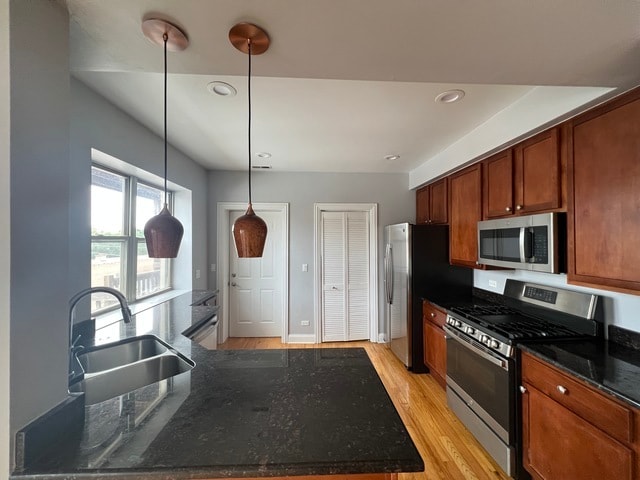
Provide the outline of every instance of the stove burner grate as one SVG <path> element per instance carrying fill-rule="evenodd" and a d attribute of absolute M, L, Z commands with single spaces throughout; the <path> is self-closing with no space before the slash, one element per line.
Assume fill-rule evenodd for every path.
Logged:
<path fill-rule="evenodd" d="M 548 337 L 575 337 L 577 333 L 563 326 L 551 323 L 545 320 L 526 315 L 511 308 L 503 305 L 472 305 L 474 306 L 458 307 L 450 309 L 455 313 L 475 322 L 489 330 L 510 339 L 518 339 Z"/>

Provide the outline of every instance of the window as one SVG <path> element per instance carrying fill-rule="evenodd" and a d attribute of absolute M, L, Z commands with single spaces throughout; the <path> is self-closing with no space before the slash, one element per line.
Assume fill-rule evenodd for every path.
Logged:
<path fill-rule="evenodd" d="M 128 176 L 94 165 L 92 169 L 91 198 L 91 285 L 112 287 L 122 292 L 129 301 L 139 300 L 171 288 L 170 277 L 170 259 L 149 259 L 143 232 L 144 226 L 148 219 L 160 212 L 163 202 L 163 190 L 144 183 L 133 176 Z M 117 301 L 113 296 L 106 294 L 92 294 L 92 314 L 117 306 Z M 169 192 L 167 201 L 171 206 L 172 196 Z"/>

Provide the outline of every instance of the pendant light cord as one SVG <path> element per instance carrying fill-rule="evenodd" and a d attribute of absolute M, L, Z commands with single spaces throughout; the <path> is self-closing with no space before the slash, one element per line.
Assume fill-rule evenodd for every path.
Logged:
<path fill-rule="evenodd" d="M 168 34 L 164 33 L 163 37 L 164 43 L 164 206 L 167 207 L 167 172 L 168 168 L 167 155 L 167 50 Z"/>
<path fill-rule="evenodd" d="M 248 162 L 249 166 L 248 175 L 249 199 L 249 205 L 252 205 L 251 186 L 251 122 L 252 118 L 251 113 L 251 50 L 251 39 L 247 39 L 248 47 Z"/>

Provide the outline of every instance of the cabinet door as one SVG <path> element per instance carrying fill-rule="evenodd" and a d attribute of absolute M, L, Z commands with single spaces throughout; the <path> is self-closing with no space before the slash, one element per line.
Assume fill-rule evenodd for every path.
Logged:
<path fill-rule="evenodd" d="M 576 479 L 603 479 L 632 480 L 634 465 L 634 455 L 633 451 L 610 437 L 606 434 L 545 395 L 529 384 L 524 384 L 526 391 L 522 396 L 523 424 L 523 456 L 524 466 L 535 479 L 553 480 Z"/>
<path fill-rule="evenodd" d="M 569 190 L 573 203 L 569 211 L 569 281 L 594 284 L 636 291 L 640 290 L 640 249 L 637 242 L 640 237 L 640 118 L 640 95 L 637 91 L 631 101 L 628 97 L 608 108 L 599 110 L 574 120 L 569 145 Z"/>
<path fill-rule="evenodd" d="M 484 181 L 483 189 L 484 197 L 484 212 L 485 218 L 501 217 L 507 215 L 511 215 L 514 213 L 513 202 L 513 193 L 514 189 L 513 184 L 513 162 L 512 151 L 509 149 L 489 159 L 484 162 L 484 173 L 483 177 Z"/>
<path fill-rule="evenodd" d="M 444 178 L 430 185 L 430 223 L 437 224 L 446 224 L 448 220 L 447 183 L 447 178 Z"/>
<path fill-rule="evenodd" d="M 436 326 L 428 320 L 423 320 L 424 336 L 424 357 L 425 363 L 429 368 L 431 373 L 434 378 L 440 385 L 444 387 L 446 382 L 446 342 L 444 330 Z"/>
<path fill-rule="evenodd" d="M 456 265 L 477 267 L 477 223 L 481 218 L 482 181 L 481 164 L 476 164 L 452 175 L 449 182 L 450 226 L 450 262 Z"/>
<path fill-rule="evenodd" d="M 562 172 L 559 151 L 559 141 L 558 128 L 553 128 L 527 140 L 518 145 L 515 150 L 515 165 L 516 211 L 520 213 L 529 213 L 552 210 L 561 206 L 562 192 Z"/>
<path fill-rule="evenodd" d="M 416 191 L 416 224 L 424 224 L 429 223 L 430 214 L 429 210 L 430 196 L 429 185 L 421 188 Z"/>

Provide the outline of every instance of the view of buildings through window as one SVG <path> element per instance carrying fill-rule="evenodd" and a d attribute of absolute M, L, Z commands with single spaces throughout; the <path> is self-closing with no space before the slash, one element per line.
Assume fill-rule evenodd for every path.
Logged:
<path fill-rule="evenodd" d="M 112 287 L 122 292 L 130 302 L 146 297 L 170 288 L 170 259 L 149 259 L 143 232 L 145 223 L 160 211 L 163 203 L 163 191 L 139 181 L 136 177 L 124 175 L 98 166 L 92 166 L 91 196 L 91 285 Z M 92 314 L 117 306 L 117 302 L 113 296 L 106 294 L 93 294 L 91 301 Z"/>

